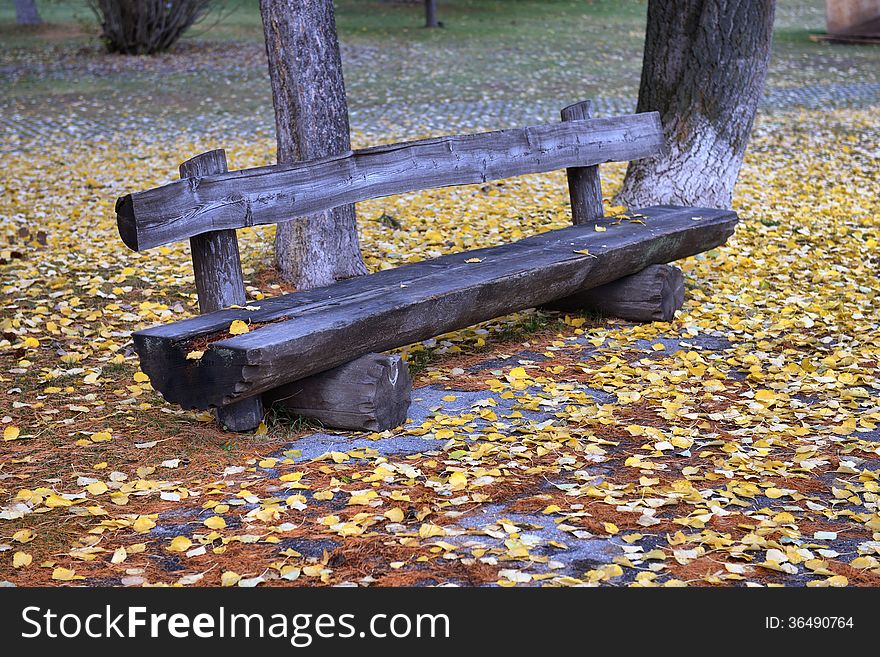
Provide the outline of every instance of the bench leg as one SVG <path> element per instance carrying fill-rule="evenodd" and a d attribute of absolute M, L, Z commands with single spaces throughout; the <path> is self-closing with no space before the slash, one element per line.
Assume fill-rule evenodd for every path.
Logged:
<path fill-rule="evenodd" d="M 547 304 L 545 308 L 564 311 L 585 310 L 636 322 L 671 321 L 684 300 L 684 278 L 682 272 L 676 267 L 666 264 L 649 266 L 637 273 L 612 282 Z"/>
<path fill-rule="evenodd" d="M 365 431 L 382 431 L 399 426 L 405 422 L 411 401 L 412 381 L 407 365 L 400 356 L 370 353 L 331 370 L 279 387 L 264 394 L 263 401 L 266 406 L 273 405 L 288 412 L 316 419 L 325 427 L 339 429 Z"/>
<path fill-rule="evenodd" d="M 237 239 L 235 230 L 218 230 L 194 236 L 190 241 L 194 273 L 200 310 L 202 314 L 213 312 L 234 305 L 246 305 L 246 297 Z M 242 432 L 256 429 L 262 421 L 263 409 L 260 398 L 256 396 L 217 409 L 215 415 L 219 423 L 231 431 Z M 181 164 L 179 170 L 182 179 L 227 172 L 225 151 L 218 149 L 197 156 Z"/>
<path fill-rule="evenodd" d="M 216 409 L 215 413 L 218 423 L 229 431 L 238 432 L 252 431 L 258 427 L 262 421 L 263 417 L 263 408 L 258 398 L 256 401 L 248 398 L 238 402 Z"/>

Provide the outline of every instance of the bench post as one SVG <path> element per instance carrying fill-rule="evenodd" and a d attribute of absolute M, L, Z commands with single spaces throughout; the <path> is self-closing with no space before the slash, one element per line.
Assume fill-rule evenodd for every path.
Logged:
<path fill-rule="evenodd" d="M 234 305 L 245 306 L 246 298 L 237 237 L 234 228 L 203 233 L 190 238 L 191 252 L 200 313 L 207 314 Z M 256 428 L 263 419 L 263 405 L 258 395 L 216 409 L 216 416 L 219 422 L 233 431 L 246 431 Z M 216 149 L 197 156 L 181 164 L 179 168 L 181 178 L 193 178 L 227 172 L 227 163 L 224 149 Z"/>
<path fill-rule="evenodd" d="M 571 203 L 573 225 L 591 224 L 604 216 L 600 178 L 598 165 L 593 166 L 570 168 L 566 169 Z M 592 108 L 592 101 L 586 100 L 567 107 L 561 110 L 562 121 L 586 120 L 591 118 Z"/>
<path fill-rule="evenodd" d="M 611 283 L 547 304 L 545 308 L 553 310 L 587 310 L 631 321 L 645 322 L 656 321 L 671 321 L 675 313 L 683 304 L 684 287 L 682 274 L 678 269 L 669 265 L 655 265 Z M 593 166 L 566 169 L 574 225 L 592 224 L 604 217 L 600 176 L 598 164 Z M 561 109 L 562 121 L 586 120 L 592 118 L 592 101 L 586 100 Z"/>

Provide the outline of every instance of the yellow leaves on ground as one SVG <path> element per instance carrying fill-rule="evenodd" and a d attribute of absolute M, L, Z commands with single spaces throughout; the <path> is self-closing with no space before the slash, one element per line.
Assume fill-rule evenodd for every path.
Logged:
<path fill-rule="evenodd" d="M 241 575 L 233 571 L 226 571 L 222 573 L 221 580 L 221 586 L 226 587 L 235 586 L 241 579 Z"/>
<path fill-rule="evenodd" d="M 65 581 L 82 580 L 86 578 L 80 575 L 76 575 L 75 570 L 59 566 L 54 568 L 51 576 L 53 580 L 62 581 L 67 582 Z"/>
<path fill-rule="evenodd" d="M 389 521 L 393 522 L 398 523 L 402 522 L 405 516 L 403 510 L 397 507 L 395 507 L 385 512 L 384 515 Z"/>
<path fill-rule="evenodd" d="M 20 430 L 17 426 L 5 426 L 3 433 L 3 441 L 10 441 L 18 439 L 20 435 Z"/>
<path fill-rule="evenodd" d="M 69 499 L 64 498 L 54 493 L 50 493 L 45 499 L 43 503 L 46 507 L 51 508 L 64 507 L 68 507 L 73 505 L 73 501 Z"/>
<path fill-rule="evenodd" d="M 419 536 L 422 538 L 430 538 L 440 536 L 445 536 L 446 532 L 444 528 L 430 523 L 423 523 L 419 528 Z"/>
<path fill-rule="evenodd" d="M 25 567 L 31 564 L 33 560 L 33 556 L 28 553 L 21 551 L 16 551 L 13 556 L 13 567 L 17 569 Z"/>
<path fill-rule="evenodd" d="M 468 480 L 466 473 L 458 471 L 451 473 L 449 478 L 448 483 L 453 491 L 460 490 L 466 487 Z"/>
<path fill-rule="evenodd" d="M 186 552 L 192 545 L 192 541 L 188 537 L 184 536 L 176 536 L 170 543 L 168 550 L 174 552 Z"/>
<path fill-rule="evenodd" d="M 218 516 L 213 516 L 204 520 L 203 523 L 204 526 L 210 529 L 218 530 L 226 528 L 226 521 L 222 517 Z"/>
<path fill-rule="evenodd" d="M 250 331 L 248 324 L 241 320 L 234 320 L 231 324 L 228 330 L 231 335 L 241 335 L 246 333 Z"/>
<path fill-rule="evenodd" d="M 85 489 L 92 495 L 101 495 L 105 493 L 109 490 L 107 485 L 103 481 L 99 481 L 89 484 Z"/>
<path fill-rule="evenodd" d="M 13 533 L 12 538 L 15 541 L 21 543 L 26 543 L 32 541 L 36 535 L 33 530 L 29 529 L 22 529 Z"/>
<path fill-rule="evenodd" d="M 144 533 L 148 532 L 156 526 L 156 519 L 155 517 L 140 515 L 132 524 L 132 529 L 138 533 Z"/>
<path fill-rule="evenodd" d="M 378 493 L 374 490 L 366 490 L 364 491 L 358 491 L 352 494 L 347 503 L 349 505 L 369 505 L 378 498 Z"/>
<path fill-rule="evenodd" d="M 776 402 L 776 396 L 774 392 L 770 390 L 763 389 L 756 391 L 754 398 L 758 401 L 768 405 L 772 404 Z"/>

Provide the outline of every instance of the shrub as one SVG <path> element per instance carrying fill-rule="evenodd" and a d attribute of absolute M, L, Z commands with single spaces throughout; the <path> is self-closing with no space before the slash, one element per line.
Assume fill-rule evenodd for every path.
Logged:
<path fill-rule="evenodd" d="M 88 4 L 97 17 L 102 29 L 101 37 L 109 52 L 136 55 L 160 53 L 171 47 L 188 28 L 205 17 L 212 8 L 215 0 L 88 0 Z"/>

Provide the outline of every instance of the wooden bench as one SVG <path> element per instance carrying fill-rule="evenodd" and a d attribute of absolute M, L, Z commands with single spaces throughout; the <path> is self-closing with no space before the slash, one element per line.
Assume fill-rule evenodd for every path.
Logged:
<path fill-rule="evenodd" d="M 662 149 L 662 130 L 656 112 L 591 120 L 589 100 L 562 110 L 562 123 L 378 146 L 312 161 L 227 172 L 224 151 L 211 151 L 180 165 L 182 180 L 119 198 L 116 207 L 119 231 L 125 244 L 138 251 L 190 238 L 201 316 L 135 332 L 133 339 L 143 370 L 166 400 L 193 409 L 217 409 L 219 421 L 235 431 L 255 428 L 263 416 L 263 401 L 279 401 L 295 411 L 317 416 L 333 427 L 382 430 L 403 422 L 409 402 L 410 379 L 400 358 L 376 354 L 529 307 L 591 308 L 637 321 L 670 320 L 684 298 L 681 272 L 664 264 L 719 246 L 733 233 L 737 218 L 732 211 L 668 206 L 645 207 L 622 217 L 604 217 L 598 163 L 646 158 Z M 314 289 L 246 303 L 235 228 L 281 222 L 346 204 L 416 190 L 481 182 L 567 168 L 574 225 L 498 246 L 443 256 Z M 228 330 L 235 319 L 249 324 L 248 333 L 232 336 Z"/>

